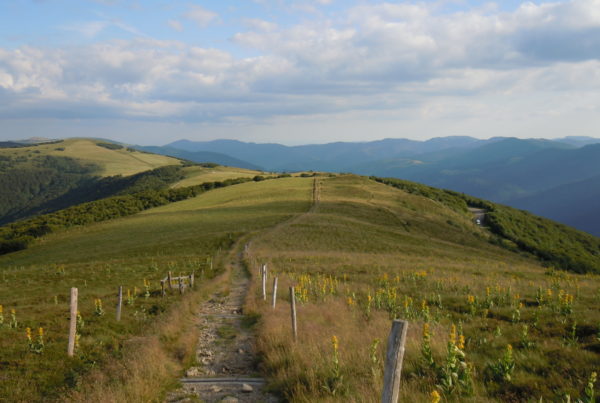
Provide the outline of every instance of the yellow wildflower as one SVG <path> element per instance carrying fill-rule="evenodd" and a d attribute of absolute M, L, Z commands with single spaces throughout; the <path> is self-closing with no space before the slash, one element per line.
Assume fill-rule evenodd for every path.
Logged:
<path fill-rule="evenodd" d="M 463 334 L 459 335 L 458 348 L 462 350 L 465 348 L 465 338 Z"/>
<path fill-rule="evenodd" d="M 431 403 L 439 403 L 441 399 L 441 397 L 439 393 L 435 390 L 433 391 L 432 391 L 430 395 L 431 399 Z"/>
<path fill-rule="evenodd" d="M 429 324 L 428 323 L 424 323 L 423 326 L 423 338 L 425 339 L 429 338 L 430 334 L 429 328 Z"/>
<path fill-rule="evenodd" d="M 332 337 L 332 345 L 335 352 L 339 351 L 338 350 L 339 344 L 338 339 L 334 334 Z"/>
<path fill-rule="evenodd" d="M 449 340 L 452 344 L 456 344 L 456 336 L 457 338 L 456 331 L 456 326 L 453 324 L 452 323 L 450 335 L 449 336 L 450 340 Z"/>

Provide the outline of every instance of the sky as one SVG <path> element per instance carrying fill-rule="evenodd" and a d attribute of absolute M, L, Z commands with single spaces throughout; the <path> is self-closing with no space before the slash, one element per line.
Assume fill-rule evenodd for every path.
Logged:
<path fill-rule="evenodd" d="M 161 145 L 182 138 L 201 141 L 223 138 L 294 145 L 338 141 L 367 141 L 385 138 L 426 139 L 439 136 L 466 135 L 481 138 L 500 136 L 557 138 L 571 135 L 600 137 L 600 0 L 522 1 L 505 0 L 496 3 L 476 0 L 403 1 L 290 0 L 186 1 L 174 0 L 0 0 L 0 140 L 40 137 L 100 137 L 134 144 Z"/>

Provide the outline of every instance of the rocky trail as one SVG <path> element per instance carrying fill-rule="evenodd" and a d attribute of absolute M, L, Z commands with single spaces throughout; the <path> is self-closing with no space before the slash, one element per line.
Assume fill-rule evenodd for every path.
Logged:
<path fill-rule="evenodd" d="M 198 341 L 196 355 L 197 366 L 187 369 L 185 378 L 179 379 L 183 386 L 178 390 L 169 394 L 166 403 L 203 402 L 210 403 L 221 402 L 225 403 L 250 402 L 276 403 L 280 400 L 264 390 L 265 380 L 260 377 L 256 368 L 257 358 L 253 350 L 254 336 L 251 329 L 244 325 L 245 317 L 243 313 L 243 307 L 250 280 L 243 268 L 242 261 L 249 248 L 248 243 L 242 252 L 231 255 L 229 282 L 211 296 L 199 309 L 198 317 L 201 334 Z M 314 214 L 319 205 L 321 186 L 318 180 L 314 179 L 312 189 L 312 204 L 308 211 L 276 225 L 268 232 L 274 232 L 301 219 L 304 215 Z"/>
<path fill-rule="evenodd" d="M 221 402 L 225 403 L 246 402 L 255 402 L 276 403 L 278 399 L 263 391 L 265 381 L 259 377 L 256 365 L 256 357 L 253 350 L 254 335 L 245 323 L 245 317 L 242 309 L 248 288 L 249 281 L 241 266 L 242 254 L 238 254 L 231 264 L 231 273 L 229 282 L 200 306 L 198 316 L 198 325 L 202 330 L 197 344 L 196 357 L 198 365 L 187 370 L 185 378 L 179 379 L 183 387 L 167 396 L 166 403 L 182 402 Z"/>

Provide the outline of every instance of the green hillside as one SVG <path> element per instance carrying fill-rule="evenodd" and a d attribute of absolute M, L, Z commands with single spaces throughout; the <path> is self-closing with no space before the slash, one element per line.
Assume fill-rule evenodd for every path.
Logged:
<path fill-rule="evenodd" d="M 86 139 L 71 139 L 62 141 L 14 148 L 0 148 L 0 192 L 4 195 L 0 201 L 0 225 L 67 208 L 71 206 L 108 197 L 151 190 L 155 191 L 172 187 L 178 188 L 196 185 L 206 182 L 215 182 L 244 177 L 254 177 L 262 172 L 238 168 L 221 166 L 211 163 L 196 163 L 134 150 L 115 143 Z"/>
<path fill-rule="evenodd" d="M 0 193 L 4 194 L 0 202 L 0 224 L 6 223 L 38 214 L 56 210 L 84 202 L 123 192 L 125 188 L 136 181 L 138 189 L 140 183 L 152 184 L 147 178 L 142 180 L 140 174 L 169 165 L 180 166 L 182 162 L 177 159 L 135 151 L 117 144 L 87 139 L 70 139 L 62 141 L 26 146 L 18 148 L 0 148 Z M 161 173 L 157 173 L 162 182 L 166 179 Z M 181 179 L 174 176 L 173 181 Z M 155 182 L 152 187 L 158 187 Z"/>
<path fill-rule="evenodd" d="M 310 202 L 311 180 L 294 178 L 243 184 L 208 192 L 203 196 L 154 209 L 130 217 L 73 229 L 49 235 L 29 249 L 0 257 L 1 282 L 0 287 L 0 303 L 4 309 L 4 323 L 0 329 L 0 348 L 3 365 L 0 395 L 11 401 L 43 401 L 61 401 L 60 396 L 80 384 L 82 376 L 101 365 L 110 366 L 112 361 L 127 354 L 131 339 L 137 337 L 134 346 L 155 341 L 162 330 L 157 320 L 168 322 L 170 305 L 184 303 L 174 296 L 162 300 L 157 294 L 160 279 L 169 271 L 188 273 L 195 272 L 202 290 L 203 282 L 223 268 L 223 259 L 228 249 L 245 234 L 272 226 L 296 213 L 306 210 Z M 80 342 L 80 353 L 73 359 L 65 359 L 69 287 L 78 287 L 81 315 L 85 323 Z M 133 292 L 137 286 L 136 301 L 130 306 L 125 306 L 122 322 L 116 322 L 114 316 L 114 295 L 119 284 Z M 43 354 L 28 353 L 25 327 L 45 329 L 46 346 Z M 165 363 L 151 362 L 159 372 L 161 364 L 172 370 L 174 365 L 190 359 L 188 350 L 193 346 L 193 332 L 191 346 L 170 346 L 176 351 L 167 351 Z M 96 316 L 94 300 L 99 298 L 103 301 L 106 315 Z M 175 344 L 181 336 L 181 329 L 176 329 L 163 342 Z M 19 328 L 9 328 L 11 308 L 15 310 Z M 151 297 L 143 298 L 144 279 L 149 280 Z M 209 259 L 214 262 L 215 273 L 210 271 Z M 156 391 L 160 396 L 162 384 Z"/>
<path fill-rule="evenodd" d="M 38 156 L 63 157 L 73 159 L 85 166 L 93 166 L 93 173 L 101 176 L 130 175 L 167 165 L 175 165 L 180 164 L 180 160 L 173 158 L 155 154 L 139 152 L 114 143 L 99 140 L 79 138 L 74 138 L 57 142 L 37 144 L 26 147 L 5 149 L 0 148 L 0 156 L 9 157 L 20 162 L 30 161 Z"/>
<path fill-rule="evenodd" d="M 592 274 L 581 275 L 544 268 L 533 256 L 498 245 L 497 236 L 474 224 L 463 197 L 414 184 L 403 189 L 353 175 L 255 179 L 224 187 L 209 186 L 194 194 L 182 187 L 171 190 L 186 192 L 186 200 L 166 200 L 164 205 L 119 218 L 60 229 L 33 241 L 28 249 L 0 256 L 0 304 L 4 306 L 0 342 L 3 369 L 0 395 L 11 401 L 63 401 L 68 394 L 78 401 L 161 401 L 185 368 L 196 365 L 194 349 L 200 330 L 194 323 L 198 307 L 217 286 L 231 281 L 224 274 L 240 258 L 243 245 L 250 245 L 242 262 L 252 277 L 260 265 L 267 262 L 271 275 L 278 275 L 282 299 L 274 310 L 260 298 L 255 277 L 244 311 L 258 337 L 256 349 L 260 356 L 260 368 L 271 390 L 287 402 L 379 402 L 385 346 L 391 318 L 403 318 L 410 322 L 400 399 L 429 403 L 434 389 L 448 402 L 560 401 L 567 392 L 573 399 L 585 397 L 584 389 L 600 358 L 600 277 Z M 76 358 L 65 358 L 69 287 L 79 287 L 81 317 L 85 321 Z M 158 281 L 168 272 L 195 273 L 199 280 L 195 292 L 160 298 Z M 295 285 L 298 302 L 299 335 L 296 343 L 290 338 L 287 285 Z M 123 320 L 117 323 L 114 316 L 115 292 L 121 284 L 136 298 L 124 308 Z M 31 350 L 25 336 L 25 328 L 44 328 L 45 342 L 42 354 Z M 514 369 L 498 366 L 511 344 Z M 95 299 L 103 300 L 104 314 L 98 316 Z M 10 327 L 11 309 L 15 309 L 18 327 Z M 454 324 L 455 342 L 448 342 Z M 144 280 L 150 281 L 146 298 Z"/>
<path fill-rule="evenodd" d="M 381 178 L 371 177 L 376 181 L 384 183 L 411 193 L 421 195 L 438 201 L 458 212 L 467 212 L 467 207 L 474 207 L 483 208 L 486 212 L 486 224 L 496 237 L 493 241 L 509 249 L 515 250 L 519 249 L 533 254 L 547 264 L 564 270 L 581 273 L 590 272 L 600 274 L 600 238 L 521 210 L 480 199 L 452 191 L 438 189 L 412 182 L 389 178 Z"/>

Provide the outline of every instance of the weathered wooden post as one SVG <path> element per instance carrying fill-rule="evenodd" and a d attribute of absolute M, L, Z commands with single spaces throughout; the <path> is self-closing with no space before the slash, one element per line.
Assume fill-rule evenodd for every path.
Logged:
<path fill-rule="evenodd" d="M 165 288 L 165 281 L 164 279 L 160 281 L 161 285 L 161 296 L 164 297 L 166 293 Z"/>
<path fill-rule="evenodd" d="M 292 324 L 292 328 L 294 340 L 295 342 L 297 339 L 297 324 L 296 311 L 295 294 L 294 287 L 290 287 L 289 289 L 290 293 L 291 315 Z"/>
<path fill-rule="evenodd" d="M 122 300 L 123 294 L 123 287 L 121 286 L 119 286 L 118 293 L 118 298 L 116 312 L 116 320 L 119 321 L 121 320 Z"/>
<path fill-rule="evenodd" d="M 170 270 L 167 275 L 167 279 L 169 290 L 172 290 L 172 275 Z"/>
<path fill-rule="evenodd" d="M 189 276 L 189 282 L 190 288 L 193 288 L 194 286 L 194 273 L 191 273 Z"/>
<path fill-rule="evenodd" d="M 180 274 L 179 278 L 178 276 L 178 280 L 179 292 L 181 296 L 184 292 L 184 289 L 183 278 Z"/>
<path fill-rule="evenodd" d="M 274 309 L 276 306 L 277 293 L 278 281 L 278 277 L 275 277 L 273 281 L 272 301 L 272 308 Z"/>
<path fill-rule="evenodd" d="M 401 372 L 405 348 L 406 336 L 409 322 L 401 320 L 393 320 L 392 326 L 388 341 L 384 374 L 384 386 L 382 394 L 382 403 L 397 403 L 399 398 Z"/>
<path fill-rule="evenodd" d="M 76 337 L 77 315 L 78 295 L 78 288 L 71 288 L 70 313 L 70 325 L 69 329 L 68 350 L 68 356 L 72 357 L 74 354 L 75 345 Z"/>
<path fill-rule="evenodd" d="M 267 272 L 267 268 L 266 264 L 263 264 L 262 267 L 262 290 L 263 300 L 267 301 L 266 300 L 267 298 L 266 294 L 266 290 Z"/>

